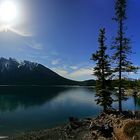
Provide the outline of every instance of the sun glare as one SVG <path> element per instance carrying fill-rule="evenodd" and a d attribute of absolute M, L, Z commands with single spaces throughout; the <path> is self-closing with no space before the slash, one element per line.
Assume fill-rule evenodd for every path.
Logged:
<path fill-rule="evenodd" d="M 8 23 L 16 19 L 16 18 L 18 14 L 17 7 L 15 3 L 11 1 L 3 1 L 0 5 L 0 20 L 5 23 L 7 24 Z"/>

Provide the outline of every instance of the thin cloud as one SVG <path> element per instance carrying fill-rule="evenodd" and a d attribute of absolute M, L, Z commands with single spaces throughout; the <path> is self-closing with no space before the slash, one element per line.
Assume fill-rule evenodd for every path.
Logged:
<path fill-rule="evenodd" d="M 16 34 L 24 37 L 29 37 L 33 35 L 29 32 L 21 31 L 20 31 L 16 29 L 12 28 L 8 28 L 8 30 Z"/>
<path fill-rule="evenodd" d="M 74 70 L 78 69 L 78 67 L 76 66 L 70 66 L 70 68 Z"/>
<path fill-rule="evenodd" d="M 64 77 L 67 77 L 68 73 L 68 71 L 61 68 L 53 68 L 51 69 L 60 75 Z"/>
<path fill-rule="evenodd" d="M 42 44 L 35 41 L 33 41 L 25 43 L 28 44 L 26 45 L 33 49 L 38 50 L 42 50 L 43 49 L 43 45 Z"/>
<path fill-rule="evenodd" d="M 83 68 L 79 69 L 69 74 L 69 78 L 70 77 L 74 79 L 78 79 L 82 77 L 89 77 L 90 76 L 91 78 L 92 73 L 92 69 L 86 68 Z"/>
<path fill-rule="evenodd" d="M 29 32 L 18 30 L 14 28 L 6 26 L 1 26 L 0 28 L 0 32 L 6 32 L 10 31 L 20 36 L 27 37 L 29 37 L 33 35 Z"/>
<path fill-rule="evenodd" d="M 92 76 L 92 72 L 93 74 L 92 69 L 87 68 L 83 68 L 76 70 L 72 71 L 74 72 L 70 72 L 67 70 L 59 67 L 57 68 L 53 68 L 51 69 L 60 75 L 64 77 L 70 79 L 75 80 L 79 81 L 77 80 L 81 81 L 89 79 L 91 79 L 96 78 Z"/>
<path fill-rule="evenodd" d="M 60 63 L 61 59 L 56 59 L 51 62 L 53 66 L 54 65 L 58 65 Z"/>

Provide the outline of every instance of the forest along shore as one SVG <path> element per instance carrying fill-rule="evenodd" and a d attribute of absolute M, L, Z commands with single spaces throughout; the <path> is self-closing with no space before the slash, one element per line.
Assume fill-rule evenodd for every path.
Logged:
<path fill-rule="evenodd" d="M 140 139 L 140 111 L 124 111 L 121 113 L 115 110 L 111 110 L 106 113 L 104 113 L 100 114 L 97 118 L 86 118 L 81 120 L 76 118 L 72 117 L 69 118 L 69 123 L 68 123 L 64 126 L 59 127 L 51 129 L 40 131 L 36 131 L 22 134 L 19 136 L 14 137 L 6 139 L 7 140 L 59 140 L 57 139 L 66 140 L 112 140 L 116 139 L 119 140 L 123 140 Z"/>
<path fill-rule="evenodd" d="M 135 96 L 140 97 L 140 90 L 138 89 L 128 89 L 124 91 L 124 94 L 127 96 Z"/>

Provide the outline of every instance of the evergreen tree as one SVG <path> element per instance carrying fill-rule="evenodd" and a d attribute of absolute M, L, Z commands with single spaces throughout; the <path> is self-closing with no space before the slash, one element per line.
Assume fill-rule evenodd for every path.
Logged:
<path fill-rule="evenodd" d="M 100 28 L 99 39 L 98 37 L 99 46 L 99 50 L 94 54 L 92 54 L 92 58 L 91 59 L 96 62 L 96 66 L 94 68 L 94 74 L 97 78 L 96 85 L 96 96 L 98 97 L 96 101 L 98 102 L 96 103 L 100 105 L 103 106 L 103 109 L 105 113 L 109 107 L 111 107 L 112 102 L 111 93 L 109 89 L 110 83 L 110 79 L 112 74 L 109 61 L 109 57 L 106 53 L 107 48 L 105 44 L 105 39 L 106 41 L 105 34 L 105 28 L 101 29 Z"/>
<path fill-rule="evenodd" d="M 126 72 L 131 72 L 136 70 L 136 69 L 133 65 L 131 61 L 128 59 L 128 55 L 132 53 L 130 43 L 130 39 L 126 37 L 126 35 L 125 30 L 126 32 L 125 20 L 127 19 L 126 12 L 127 0 L 115 0 L 115 17 L 113 19 L 118 25 L 118 30 L 117 35 L 113 44 L 112 49 L 114 50 L 113 59 L 114 61 L 115 59 L 116 65 L 114 70 L 115 74 L 117 71 L 119 79 L 118 82 L 118 89 L 119 89 L 118 93 L 119 107 L 119 111 L 122 112 L 122 101 L 124 98 L 124 89 L 123 91 L 124 84 L 122 78 L 123 80 L 123 76 L 122 74 Z"/>

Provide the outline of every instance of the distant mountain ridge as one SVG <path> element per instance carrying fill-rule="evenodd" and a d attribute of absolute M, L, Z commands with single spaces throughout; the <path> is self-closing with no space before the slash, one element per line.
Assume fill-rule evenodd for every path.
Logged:
<path fill-rule="evenodd" d="M 48 68 L 40 64 L 28 61 L 20 61 L 20 62 L 15 59 L 11 58 L 8 59 L 4 58 L 0 58 L 0 85 L 87 85 L 88 82 L 87 81 L 81 82 L 70 80 L 63 77 L 54 72 Z M 93 83 L 92 81 L 91 83 Z"/>
<path fill-rule="evenodd" d="M 24 66 L 30 69 L 31 70 L 38 66 L 38 63 L 36 63 L 24 60 L 25 61 L 20 61 L 20 62 L 15 59 L 11 58 L 8 59 L 4 58 L 0 58 L 0 71 L 3 72 L 6 70 L 8 71 L 9 70 L 17 69 L 18 68 L 19 70 L 20 67 L 24 67 Z"/>
<path fill-rule="evenodd" d="M 61 85 L 66 84 L 71 85 L 76 84 L 76 82 L 71 80 L 69 80 L 60 76 L 51 70 L 40 64 L 28 61 L 22 61 L 20 62 L 15 59 L 11 58 L 8 59 L 4 58 L 0 58 L 0 84 L 2 85 L 6 84 L 15 85 Z"/>

